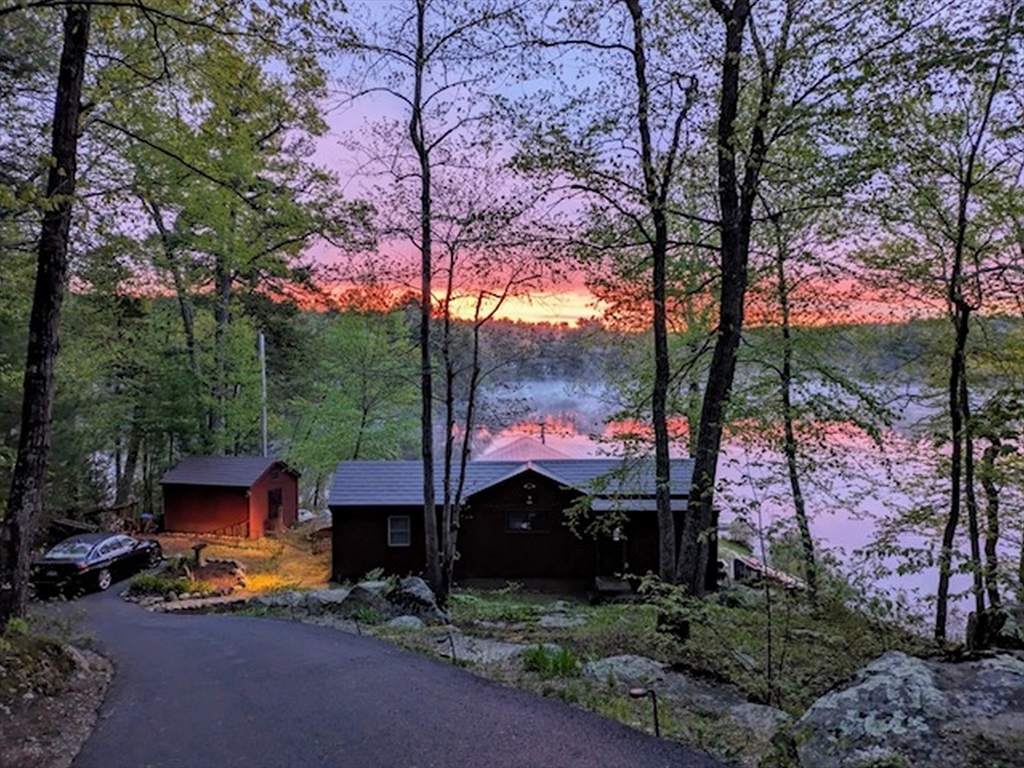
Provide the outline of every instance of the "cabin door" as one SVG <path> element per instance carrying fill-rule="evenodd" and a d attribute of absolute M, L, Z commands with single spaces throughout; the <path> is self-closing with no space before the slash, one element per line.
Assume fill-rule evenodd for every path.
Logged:
<path fill-rule="evenodd" d="M 611 576 L 628 572 L 629 566 L 627 559 L 627 543 L 620 529 L 614 532 L 600 535 L 597 542 L 597 553 L 598 559 L 596 576 Z"/>

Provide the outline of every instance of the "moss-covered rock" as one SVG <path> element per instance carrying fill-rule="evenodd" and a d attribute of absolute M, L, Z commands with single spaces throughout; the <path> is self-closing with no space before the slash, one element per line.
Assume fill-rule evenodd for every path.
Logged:
<path fill-rule="evenodd" d="M 928 766 L 932 768 L 964 768 L 999 765 L 1024 767 L 1024 661 L 1006 654 L 977 661 L 954 664 L 916 658 L 899 652 L 889 652 L 865 667 L 851 684 L 829 693 L 817 700 L 795 727 L 801 765 L 807 768 L 845 768 L 855 766 Z"/>

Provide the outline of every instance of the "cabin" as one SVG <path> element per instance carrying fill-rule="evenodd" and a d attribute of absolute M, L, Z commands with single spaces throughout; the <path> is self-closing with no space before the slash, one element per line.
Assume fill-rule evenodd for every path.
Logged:
<path fill-rule="evenodd" d="M 524 460 L 477 460 L 466 465 L 455 580 L 462 586 L 492 587 L 514 581 L 533 589 L 592 589 L 597 578 L 658 571 L 658 532 L 652 460 L 541 458 Z M 332 547 L 332 578 L 337 581 L 357 579 L 377 567 L 398 575 L 421 573 L 425 565 L 422 464 L 417 461 L 344 461 L 339 464 L 329 496 L 333 524 Z M 679 459 L 671 462 L 671 502 L 677 525 L 681 525 L 693 469 L 692 459 Z M 581 504 L 589 523 L 614 514 L 614 523 L 599 535 L 575 534 L 567 525 L 566 509 Z M 434 478 L 439 529 L 444 491 L 439 467 Z"/>
<path fill-rule="evenodd" d="M 161 477 L 164 507 L 163 527 L 165 531 L 228 536 L 254 539 L 274 534 L 298 521 L 299 473 L 278 459 L 263 457 L 235 456 L 192 456 L 183 459 Z"/>

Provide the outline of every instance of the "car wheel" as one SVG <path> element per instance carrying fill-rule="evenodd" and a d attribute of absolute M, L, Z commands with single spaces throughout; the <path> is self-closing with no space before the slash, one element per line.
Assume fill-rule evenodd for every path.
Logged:
<path fill-rule="evenodd" d="M 154 548 L 148 553 L 147 560 L 147 568 L 152 568 L 160 564 L 162 560 L 162 553 L 159 548 Z"/>
<path fill-rule="evenodd" d="M 101 591 L 105 591 L 111 586 L 112 578 L 109 569 L 104 568 L 99 571 L 97 575 L 97 588 Z"/>

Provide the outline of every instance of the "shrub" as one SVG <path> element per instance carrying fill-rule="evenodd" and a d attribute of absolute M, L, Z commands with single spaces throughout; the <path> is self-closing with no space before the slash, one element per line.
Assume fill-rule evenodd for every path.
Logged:
<path fill-rule="evenodd" d="M 550 679 L 556 677 L 579 677 L 581 670 L 581 664 L 575 653 L 570 649 L 562 647 L 552 648 L 538 644 L 537 646 L 526 649 L 523 653 L 523 663 L 526 670 L 538 673 L 542 679 Z"/>
<path fill-rule="evenodd" d="M 351 618 L 358 623 L 369 625 L 378 625 L 383 623 L 383 618 L 377 610 L 368 606 L 360 606 L 352 613 Z"/>
<path fill-rule="evenodd" d="M 128 594 L 133 595 L 155 595 L 166 596 L 170 594 L 197 593 L 207 594 L 212 591 L 212 587 L 208 583 L 197 580 L 191 580 L 185 577 L 173 577 L 162 574 L 153 574 L 143 573 L 134 578 L 128 588 Z"/>

